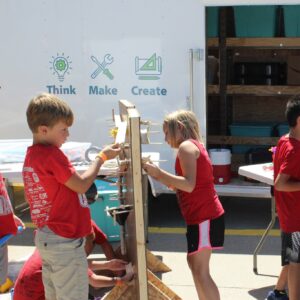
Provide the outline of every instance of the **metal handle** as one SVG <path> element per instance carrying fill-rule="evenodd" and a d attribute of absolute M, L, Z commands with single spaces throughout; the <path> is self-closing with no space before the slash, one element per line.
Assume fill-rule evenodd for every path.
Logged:
<path fill-rule="evenodd" d="M 193 67 L 194 53 L 193 49 L 189 49 L 189 69 L 190 77 L 189 75 L 190 83 L 190 96 L 188 97 L 189 103 L 189 108 L 192 112 L 194 109 L 193 101 L 194 95 L 194 72 Z"/>
<path fill-rule="evenodd" d="M 194 103 L 195 98 L 194 97 L 194 78 L 196 73 L 197 76 L 197 70 L 198 72 L 197 68 L 195 73 L 194 67 L 194 62 L 197 61 L 195 62 L 203 61 L 204 59 L 204 49 L 196 48 L 194 49 L 189 49 L 189 69 L 190 77 L 189 75 L 190 83 L 190 95 L 191 96 L 187 97 L 188 106 L 191 111 L 194 111 L 195 108 Z"/>

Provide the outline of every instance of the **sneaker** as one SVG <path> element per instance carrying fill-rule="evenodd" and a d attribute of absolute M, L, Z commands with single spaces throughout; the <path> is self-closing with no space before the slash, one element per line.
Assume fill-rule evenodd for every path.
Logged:
<path fill-rule="evenodd" d="M 287 294 L 286 293 L 279 295 L 281 296 L 276 296 L 274 291 L 270 291 L 267 296 L 266 300 L 289 300 L 289 298 Z"/>

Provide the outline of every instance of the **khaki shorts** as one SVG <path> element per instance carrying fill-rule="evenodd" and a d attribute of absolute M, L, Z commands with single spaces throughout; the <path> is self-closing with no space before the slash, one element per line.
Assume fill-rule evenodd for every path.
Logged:
<path fill-rule="evenodd" d="M 4 284 L 7 278 L 8 272 L 8 248 L 7 244 L 5 244 L 1 247 L 0 248 L 0 285 Z"/>
<path fill-rule="evenodd" d="M 42 275 L 45 292 L 45 296 L 47 300 L 88 300 L 88 285 L 87 260 L 84 248 L 85 238 L 71 239 L 61 237 L 52 232 L 48 227 L 44 227 L 38 230 L 35 239 L 36 246 L 38 249 L 42 258 Z"/>

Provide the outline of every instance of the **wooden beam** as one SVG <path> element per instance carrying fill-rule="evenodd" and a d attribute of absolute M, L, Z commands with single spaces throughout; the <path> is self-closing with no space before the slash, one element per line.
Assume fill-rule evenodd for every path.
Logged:
<path fill-rule="evenodd" d="M 226 136 L 222 135 L 218 136 L 214 135 L 209 135 L 207 138 L 207 143 L 210 144 L 214 144 L 235 145 L 239 144 L 260 145 L 268 145 L 272 146 L 276 145 L 279 139 L 279 137 L 252 137 L 232 136 Z"/>
<path fill-rule="evenodd" d="M 115 142 L 116 143 L 120 144 L 125 143 L 126 139 L 127 123 L 126 121 L 122 121 L 118 123 L 117 127 L 118 129 L 116 137 Z"/>
<path fill-rule="evenodd" d="M 150 295 L 149 299 L 154 299 L 152 300 L 160 299 L 160 298 L 152 297 L 151 296 L 151 291 L 150 293 L 151 287 L 152 284 L 154 286 L 161 292 L 157 294 L 161 294 L 165 296 L 165 298 L 161 298 L 162 299 L 179 300 L 181 300 L 181 298 L 174 292 L 168 287 L 157 277 L 149 270 L 147 270 L 148 283 L 149 297 Z"/>
<path fill-rule="evenodd" d="M 172 300 L 168 296 L 164 294 L 160 291 L 159 287 L 155 286 L 153 283 L 149 282 L 148 284 L 149 296 L 149 300 Z"/>
<path fill-rule="evenodd" d="M 227 85 L 227 95 L 242 95 L 265 96 L 291 96 L 296 94 L 300 94 L 300 86 L 289 86 L 255 85 Z M 209 95 L 218 95 L 219 93 L 219 86 L 217 85 L 208 85 L 207 89 Z"/>
<path fill-rule="evenodd" d="M 146 261 L 147 267 L 151 272 L 156 273 L 164 273 L 172 271 L 168 266 L 159 259 L 151 252 L 147 249 L 146 250 Z M 124 261 L 128 261 L 129 260 L 127 255 L 125 255 L 125 256 L 121 254 L 121 247 L 117 247 L 119 248 L 116 248 L 114 252 L 115 252 L 116 258 L 126 260 Z"/>
<path fill-rule="evenodd" d="M 121 143 L 128 142 L 128 146 L 123 148 L 122 154 L 122 158 L 127 160 L 125 177 L 123 178 L 126 185 L 126 190 L 124 190 L 124 204 L 129 205 L 132 209 L 127 216 L 126 225 L 126 232 L 128 233 L 123 235 L 125 241 L 122 245 L 123 238 L 121 241 L 122 248 L 121 254 L 125 256 L 133 264 L 134 276 L 130 283 L 124 283 L 120 286 L 116 286 L 102 299 L 109 300 L 179 300 L 180 298 L 170 289 L 163 284 L 151 271 L 147 271 L 147 264 L 155 271 L 169 271 L 171 270 L 148 251 L 146 256 L 145 237 L 144 214 L 144 206 L 145 200 L 143 199 L 147 194 L 143 188 L 147 181 L 143 180 L 141 163 L 142 161 L 141 150 L 140 127 L 141 123 L 140 119 L 140 115 L 133 104 L 126 100 L 119 100 L 119 106 L 120 118 L 117 117 L 118 129 L 117 141 Z"/>
<path fill-rule="evenodd" d="M 232 47 L 236 48 L 241 47 L 249 47 L 270 48 L 279 48 L 277 49 L 286 48 L 299 48 L 300 46 L 300 38 L 287 38 L 279 37 L 277 38 L 227 38 L 226 45 L 227 43 L 227 47 Z M 212 48 L 216 48 L 220 45 L 219 44 L 218 38 L 209 38 L 207 41 L 207 46 Z"/>
<path fill-rule="evenodd" d="M 129 146 L 128 148 L 124 148 L 123 153 L 128 162 L 127 170 L 124 179 L 127 187 L 124 193 L 125 197 L 124 204 L 131 205 L 133 209 L 129 214 L 126 221 L 126 228 L 127 234 L 125 238 L 126 249 L 129 259 L 132 263 L 135 271 L 134 284 L 134 299 L 141 300 L 148 299 L 147 271 L 145 241 L 143 196 L 141 158 L 140 125 L 140 116 L 134 105 L 126 100 L 119 100 L 119 109 L 122 122 L 127 122 L 126 139 L 125 139 Z"/>
<path fill-rule="evenodd" d="M 148 250 L 146 250 L 147 266 L 148 269 L 152 271 L 150 272 L 157 273 L 161 273 L 170 272 L 171 270 L 168 266 L 164 264 L 164 263 Z"/>
<path fill-rule="evenodd" d="M 134 291 L 133 287 L 134 283 L 133 281 L 129 283 L 125 283 L 119 286 L 116 286 L 103 297 L 102 300 L 113 300 L 124 299 L 122 300 L 129 299 L 135 299 L 135 297 L 129 298 L 127 298 L 128 293 L 131 297 L 134 293 Z"/>
<path fill-rule="evenodd" d="M 168 287 L 157 277 L 149 270 L 147 270 L 147 275 L 148 295 L 147 300 L 182 300 L 177 294 Z M 108 293 L 101 299 L 105 300 L 131 300 L 138 299 L 136 293 L 136 286 L 135 288 L 136 281 L 133 281 L 125 283 L 119 286 L 116 286 Z"/>

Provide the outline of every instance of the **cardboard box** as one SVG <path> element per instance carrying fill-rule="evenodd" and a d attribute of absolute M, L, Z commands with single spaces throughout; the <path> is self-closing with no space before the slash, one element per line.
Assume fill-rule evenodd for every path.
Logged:
<path fill-rule="evenodd" d="M 300 56 L 290 56 L 288 57 L 287 74 L 287 84 L 290 85 L 300 85 Z"/>

